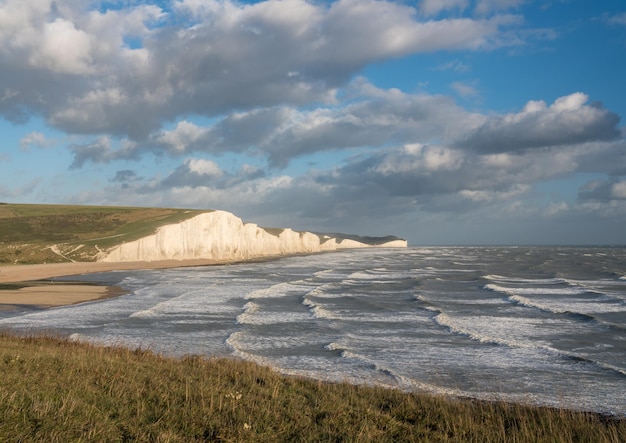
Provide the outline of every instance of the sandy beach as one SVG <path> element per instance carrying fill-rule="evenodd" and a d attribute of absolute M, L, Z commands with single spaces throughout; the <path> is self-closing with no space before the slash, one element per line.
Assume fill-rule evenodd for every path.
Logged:
<path fill-rule="evenodd" d="M 100 286 L 56 284 L 53 283 L 34 286 L 28 286 L 17 289 L 0 290 L 0 305 L 2 305 L 7 309 L 13 306 L 27 306 L 50 307 L 60 306 L 111 297 L 120 294 L 121 290 L 115 290 L 115 287 Z"/>
<path fill-rule="evenodd" d="M 229 262 L 203 259 L 205 260 L 189 260 L 179 261 L 175 260 L 148 262 L 130 262 L 114 263 L 92 262 L 75 262 L 48 264 L 18 265 L 0 266 L 0 284 L 4 284 L 4 288 L 0 289 L 0 309 L 10 309 L 21 306 L 53 307 L 95 300 L 119 295 L 124 292 L 115 287 L 93 285 L 60 283 L 46 280 L 61 277 L 76 275 L 119 270 L 153 269 L 224 264 Z"/>

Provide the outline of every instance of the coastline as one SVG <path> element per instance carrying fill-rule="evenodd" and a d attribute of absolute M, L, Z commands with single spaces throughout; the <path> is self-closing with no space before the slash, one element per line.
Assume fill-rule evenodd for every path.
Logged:
<path fill-rule="evenodd" d="M 33 307 L 42 309 L 98 300 L 122 295 L 124 291 L 116 286 L 109 286 L 67 282 L 56 282 L 51 279 L 76 275 L 128 270 L 159 269 L 227 264 L 234 263 L 233 261 L 223 260 L 197 259 L 195 260 L 172 260 L 148 262 L 74 262 L 47 264 L 10 265 L 0 266 L 0 310 L 12 310 L 21 307 Z"/>
<path fill-rule="evenodd" d="M 311 253 L 299 253 L 301 254 L 271 255 L 246 259 L 196 259 L 116 262 L 72 262 L 37 264 L 0 265 L 0 310 L 12 310 L 24 307 L 43 309 L 68 305 L 120 296 L 125 293 L 120 287 L 74 282 L 55 282 L 54 278 L 117 271 L 163 269 L 190 267 L 211 266 L 268 261 L 290 256 L 309 255 Z M 330 251 L 321 251 L 325 253 Z"/>

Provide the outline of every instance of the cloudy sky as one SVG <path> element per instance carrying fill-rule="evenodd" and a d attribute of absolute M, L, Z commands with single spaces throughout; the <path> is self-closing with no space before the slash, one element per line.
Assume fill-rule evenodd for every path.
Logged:
<path fill-rule="evenodd" d="M 0 202 L 152 206 L 223 209 L 264 226 L 289 226 L 296 229 L 376 235 L 396 234 L 414 244 L 626 244 L 626 4 L 621 0 L 268 0 L 264 1 L 162 0 L 0 0 Z"/>

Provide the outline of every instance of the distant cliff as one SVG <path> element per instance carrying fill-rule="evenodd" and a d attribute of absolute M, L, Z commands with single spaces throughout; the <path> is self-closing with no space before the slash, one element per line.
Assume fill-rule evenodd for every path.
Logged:
<path fill-rule="evenodd" d="M 382 242 L 358 241 L 358 237 L 344 238 L 307 232 L 297 232 L 290 229 L 274 230 L 267 230 L 250 223 L 245 223 L 233 214 L 223 211 L 215 211 L 200 214 L 181 222 L 159 227 L 155 233 L 136 240 L 123 243 L 101 252 L 97 261 L 115 262 L 173 260 L 200 259 L 233 260 L 241 260 L 272 256 L 331 251 L 340 249 L 374 247 L 407 247 L 407 240 L 393 239 Z"/>

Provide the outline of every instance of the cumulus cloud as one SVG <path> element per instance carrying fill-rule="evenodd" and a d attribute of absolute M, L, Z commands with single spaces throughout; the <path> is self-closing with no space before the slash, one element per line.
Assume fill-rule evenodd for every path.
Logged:
<path fill-rule="evenodd" d="M 626 181 L 614 179 L 607 180 L 596 180 L 586 183 L 579 191 L 578 197 L 582 201 L 609 202 L 614 200 L 621 201 L 626 200 Z"/>
<path fill-rule="evenodd" d="M 575 164 L 567 164 L 556 171 L 554 165 L 563 163 L 560 158 L 548 163 L 554 155 L 546 155 L 544 159 L 520 158 L 497 162 L 486 162 L 480 155 L 468 155 L 459 149 L 438 145 L 409 144 L 401 147 L 384 149 L 355 157 L 342 166 L 329 170 L 312 171 L 304 175 L 289 179 L 291 189 L 267 186 L 272 181 L 254 168 L 231 174 L 221 170 L 211 161 L 187 160 L 173 171 L 170 175 L 152 188 L 160 192 L 175 189 L 191 189 L 201 193 L 210 191 L 213 198 L 222 195 L 216 203 L 232 208 L 237 199 L 240 206 L 233 208 L 240 211 L 249 205 L 262 213 L 268 208 L 285 206 L 284 211 L 308 217 L 338 217 L 342 214 L 363 215 L 375 207 L 388 216 L 421 207 L 433 210 L 442 210 L 467 205 L 468 209 L 479 204 L 489 204 L 529 192 L 530 184 L 535 181 L 557 176 L 568 168 L 576 168 Z M 257 207 L 257 192 L 262 192 L 264 209 Z M 229 202 L 225 195 L 232 195 Z"/>
<path fill-rule="evenodd" d="M 233 113 L 218 120 L 210 126 L 202 126 L 186 121 L 179 122 L 173 129 L 161 131 L 151 134 L 147 141 L 140 143 L 127 143 L 124 149 L 114 150 L 110 145 L 74 147 L 74 166 L 82 166 L 86 161 L 106 162 L 124 158 L 137 158 L 146 153 L 166 153 L 172 156 L 186 155 L 200 152 L 218 154 L 226 152 L 249 153 L 267 158 L 272 167 L 285 167 L 292 159 L 320 152 L 361 147 L 378 147 L 416 142 L 449 141 L 456 139 L 468 130 L 484 123 L 484 116 L 464 110 L 447 97 L 437 95 L 417 94 L 407 94 L 395 89 L 381 90 L 358 78 L 350 88 L 353 99 L 342 105 L 301 110 L 293 107 L 281 106 Z"/>
<path fill-rule="evenodd" d="M 24 136 L 20 141 L 20 149 L 24 151 L 28 150 L 32 146 L 40 147 L 44 147 L 48 145 L 51 141 L 48 141 L 43 133 L 35 131 Z"/>
<path fill-rule="evenodd" d="M 187 186 L 191 187 L 208 186 L 215 185 L 224 173 L 216 163 L 210 160 L 196 159 L 190 159 L 180 166 L 174 171 L 162 182 L 162 186 L 167 187 L 182 187 Z"/>
<path fill-rule="evenodd" d="M 71 147 L 75 158 L 72 167 L 80 167 L 89 161 L 99 163 L 123 159 L 138 159 L 147 154 L 165 154 L 175 157 L 197 153 L 222 154 L 228 152 L 264 157 L 272 167 L 285 167 L 295 158 L 309 156 L 318 152 L 417 144 L 444 144 L 465 152 L 484 155 L 481 162 L 488 165 L 502 165 L 514 158 L 526 158 L 523 154 L 529 151 L 545 151 L 552 157 L 536 152 L 536 156 L 556 170 L 572 170 L 570 158 L 578 158 L 588 169 L 623 173 L 623 162 L 614 161 L 626 155 L 617 115 L 596 104 L 589 104 L 586 94 L 576 93 L 559 98 L 550 106 L 541 101 L 529 101 L 519 113 L 487 115 L 466 111 L 445 95 L 409 94 L 393 89 L 381 90 L 358 78 L 349 89 L 352 99 L 342 104 L 309 109 L 281 106 L 232 113 L 205 126 L 182 120 L 173 129 L 157 131 L 140 144 L 125 139 L 118 149 L 105 137 L 84 145 Z M 564 153 L 554 148 L 567 147 Z"/>
<path fill-rule="evenodd" d="M 197 188 L 230 189 L 238 186 L 243 183 L 261 179 L 265 177 L 264 171 L 260 168 L 249 165 L 244 165 L 235 173 L 229 173 L 221 169 L 219 165 L 211 160 L 196 158 L 187 159 L 187 160 L 160 182 L 159 187 L 167 189 L 172 188 Z"/>
<path fill-rule="evenodd" d="M 136 180 L 130 173 L 127 181 L 116 180 L 101 198 L 112 204 L 138 204 L 146 199 L 165 206 L 210 207 L 226 209 L 265 225 L 287 225 L 304 228 L 322 229 L 326 226 L 352 226 L 352 233 L 359 228 L 358 220 L 367 220 L 369 233 L 376 232 L 377 224 L 383 216 L 386 221 L 411 214 L 418 219 L 448 220 L 461 218 L 480 219 L 484 213 L 493 214 L 488 218 L 542 221 L 574 217 L 578 219 L 624 216 L 626 205 L 624 180 L 617 177 L 597 180 L 581 187 L 577 201 L 536 201 L 537 184 L 566 178 L 581 172 L 601 177 L 624 166 L 617 165 L 626 155 L 625 140 L 587 142 L 574 145 L 556 145 L 537 150 L 485 153 L 460 147 L 452 143 L 408 143 L 365 150 L 330 169 L 313 169 L 298 174 L 270 176 L 259 166 L 245 165 L 237 170 L 229 171 L 201 154 L 185 153 L 188 157 L 166 175 Z M 481 116 L 481 120 L 473 125 L 480 126 L 487 117 Z"/>
<path fill-rule="evenodd" d="M 270 0 L 249 4 L 230 2 L 180 0 L 166 10 L 158 6 L 128 3 L 114 9 L 88 9 L 90 3 L 69 0 L 41 1 L 7 0 L 0 5 L 0 98 L 0 115 L 15 121 L 23 121 L 32 113 L 40 114 L 55 127 L 77 134 L 118 135 L 140 141 L 161 128 L 163 122 L 194 114 L 212 116 L 237 111 L 314 103 L 332 103 L 337 100 L 337 90 L 368 64 L 409 54 L 450 49 L 480 50 L 519 43 L 510 33 L 521 25 L 519 16 L 499 15 L 479 19 L 465 18 L 419 21 L 417 9 L 403 4 L 379 0 L 340 0 L 330 3 L 313 3 L 302 0 Z"/>
<path fill-rule="evenodd" d="M 120 159 L 136 158 L 136 154 L 134 148 L 134 144 L 131 142 L 124 143 L 121 148 L 115 148 L 112 139 L 106 136 L 102 136 L 91 142 L 68 146 L 75 158 L 70 166 L 71 169 L 81 168 L 86 162 L 105 163 Z"/>
<path fill-rule="evenodd" d="M 619 182 L 614 183 L 611 187 L 611 196 L 615 199 L 626 200 L 626 181 L 621 181 Z"/>
<path fill-rule="evenodd" d="M 529 149 L 617 139 L 621 134 L 618 125 L 620 119 L 618 115 L 603 108 L 596 104 L 587 104 L 589 97 L 582 93 L 576 93 L 557 99 L 550 107 L 543 101 L 529 101 L 521 112 L 488 118 L 484 124 L 477 128 L 462 140 L 458 142 L 457 146 L 484 153 L 511 152 L 522 152 Z"/>

